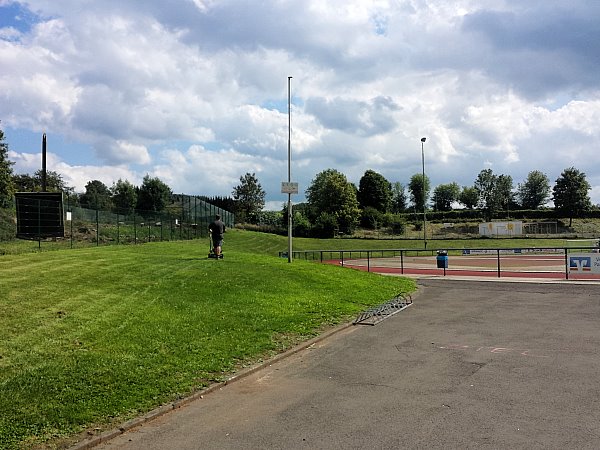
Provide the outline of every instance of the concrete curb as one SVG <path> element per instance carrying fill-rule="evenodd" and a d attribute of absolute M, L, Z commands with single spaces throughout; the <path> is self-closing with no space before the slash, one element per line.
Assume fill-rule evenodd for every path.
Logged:
<path fill-rule="evenodd" d="M 130 420 L 122 424 L 116 428 L 102 433 L 98 435 L 91 436 L 70 447 L 70 450 L 83 450 L 90 449 L 100 444 L 108 441 L 128 431 L 164 415 L 187 404 L 200 399 L 204 396 L 251 375 L 258 371 L 278 362 L 312 346 L 313 345 L 353 326 L 352 321 L 335 327 L 315 337 L 301 343 L 292 348 L 250 368 L 244 369 L 227 380 L 223 382 L 213 384 L 208 387 L 189 396 L 161 406 L 152 410 L 144 415 Z M 406 297 L 412 300 L 412 295 L 410 294 Z"/>

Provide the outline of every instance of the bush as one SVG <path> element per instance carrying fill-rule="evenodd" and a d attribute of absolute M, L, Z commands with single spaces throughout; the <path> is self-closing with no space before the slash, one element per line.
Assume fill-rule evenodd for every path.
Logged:
<path fill-rule="evenodd" d="M 375 229 L 384 225 L 384 215 L 379 211 L 376 208 L 368 206 L 370 207 L 366 207 L 361 211 L 360 222 L 361 227 L 368 229 Z"/>
<path fill-rule="evenodd" d="M 336 231 L 338 228 L 338 223 L 336 218 L 333 214 L 325 213 L 321 213 L 317 219 L 312 229 L 312 236 L 316 238 L 331 238 L 335 237 Z"/>
<path fill-rule="evenodd" d="M 0 209 L 0 241 L 9 240 L 15 239 L 16 233 L 16 222 L 14 210 L 8 209 Z"/>
<path fill-rule="evenodd" d="M 287 223 L 284 224 L 284 217 L 281 211 L 262 211 L 257 215 L 258 223 L 261 225 L 268 225 L 278 227 L 282 227 L 287 228 Z"/>
<path fill-rule="evenodd" d="M 304 215 L 299 213 L 295 213 L 293 219 L 293 224 L 292 224 L 294 236 L 301 237 L 310 237 L 311 231 L 311 225 L 308 219 Z"/>
<path fill-rule="evenodd" d="M 384 222 L 386 226 L 390 227 L 393 234 L 398 235 L 405 233 L 406 224 L 405 220 L 401 216 L 397 214 L 386 214 L 384 217 Z"/>

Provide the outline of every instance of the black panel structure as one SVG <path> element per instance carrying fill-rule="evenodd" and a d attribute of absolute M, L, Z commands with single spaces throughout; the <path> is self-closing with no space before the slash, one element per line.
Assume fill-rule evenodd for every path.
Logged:
<path fill-rule="evenodd" d="M 63 197 L 61 192 L 21 192 L 15 194 L 17 219 L 17 238 L 32 240 L 38 240 L 47 238 L 64 237 L 64 224 Z"/>

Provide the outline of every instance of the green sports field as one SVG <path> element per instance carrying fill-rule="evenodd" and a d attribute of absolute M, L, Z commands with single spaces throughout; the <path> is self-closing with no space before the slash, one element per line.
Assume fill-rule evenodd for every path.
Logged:
<path fill-rule="evenodd" d="M 200 240 L 99 247 L 0 256 L 0 448 L 50 448 L 74 442 L 79 434 L 88 430 L 99 432 L 156 407 L 223 379 L 239 368 L 253 364 L 316 334 L 323 329 L 350 319 L 367 307 L 384 302 L 398 294 L 414 290 L 414 282 L 304 261 L 289 262 L 275 255 L 288 244 L 285 237 L 233 230 L 226 234 L 224 260 L 207 259 L 208 241 Z M 299 240 L 298 245 L 314 246 L 315 242 Z"/>

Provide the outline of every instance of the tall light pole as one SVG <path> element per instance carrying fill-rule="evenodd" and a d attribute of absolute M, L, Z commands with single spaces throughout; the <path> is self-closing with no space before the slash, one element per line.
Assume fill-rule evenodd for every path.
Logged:
<path fill-rule="evenodd" d="M 292 76 L 288 76 L 288 183 L 291 183 L 291 82 Z M 288 262 L 291 263 L 292 261 L 292 211 L 291 196 L 291 192 L 288 192 L 288 209 L 287 207 L 288 215 Z"/>
<path fill-rule="evenodd" d="M 423 203 L 423 236 L 424 244 L 425 250 L 427 246 L 426 233 L 426 200 L 425 175 L 424 152 L 424 144 L 427 138 L 423 137 L 421 138 L 422 156 L 422 181 Z"/>

